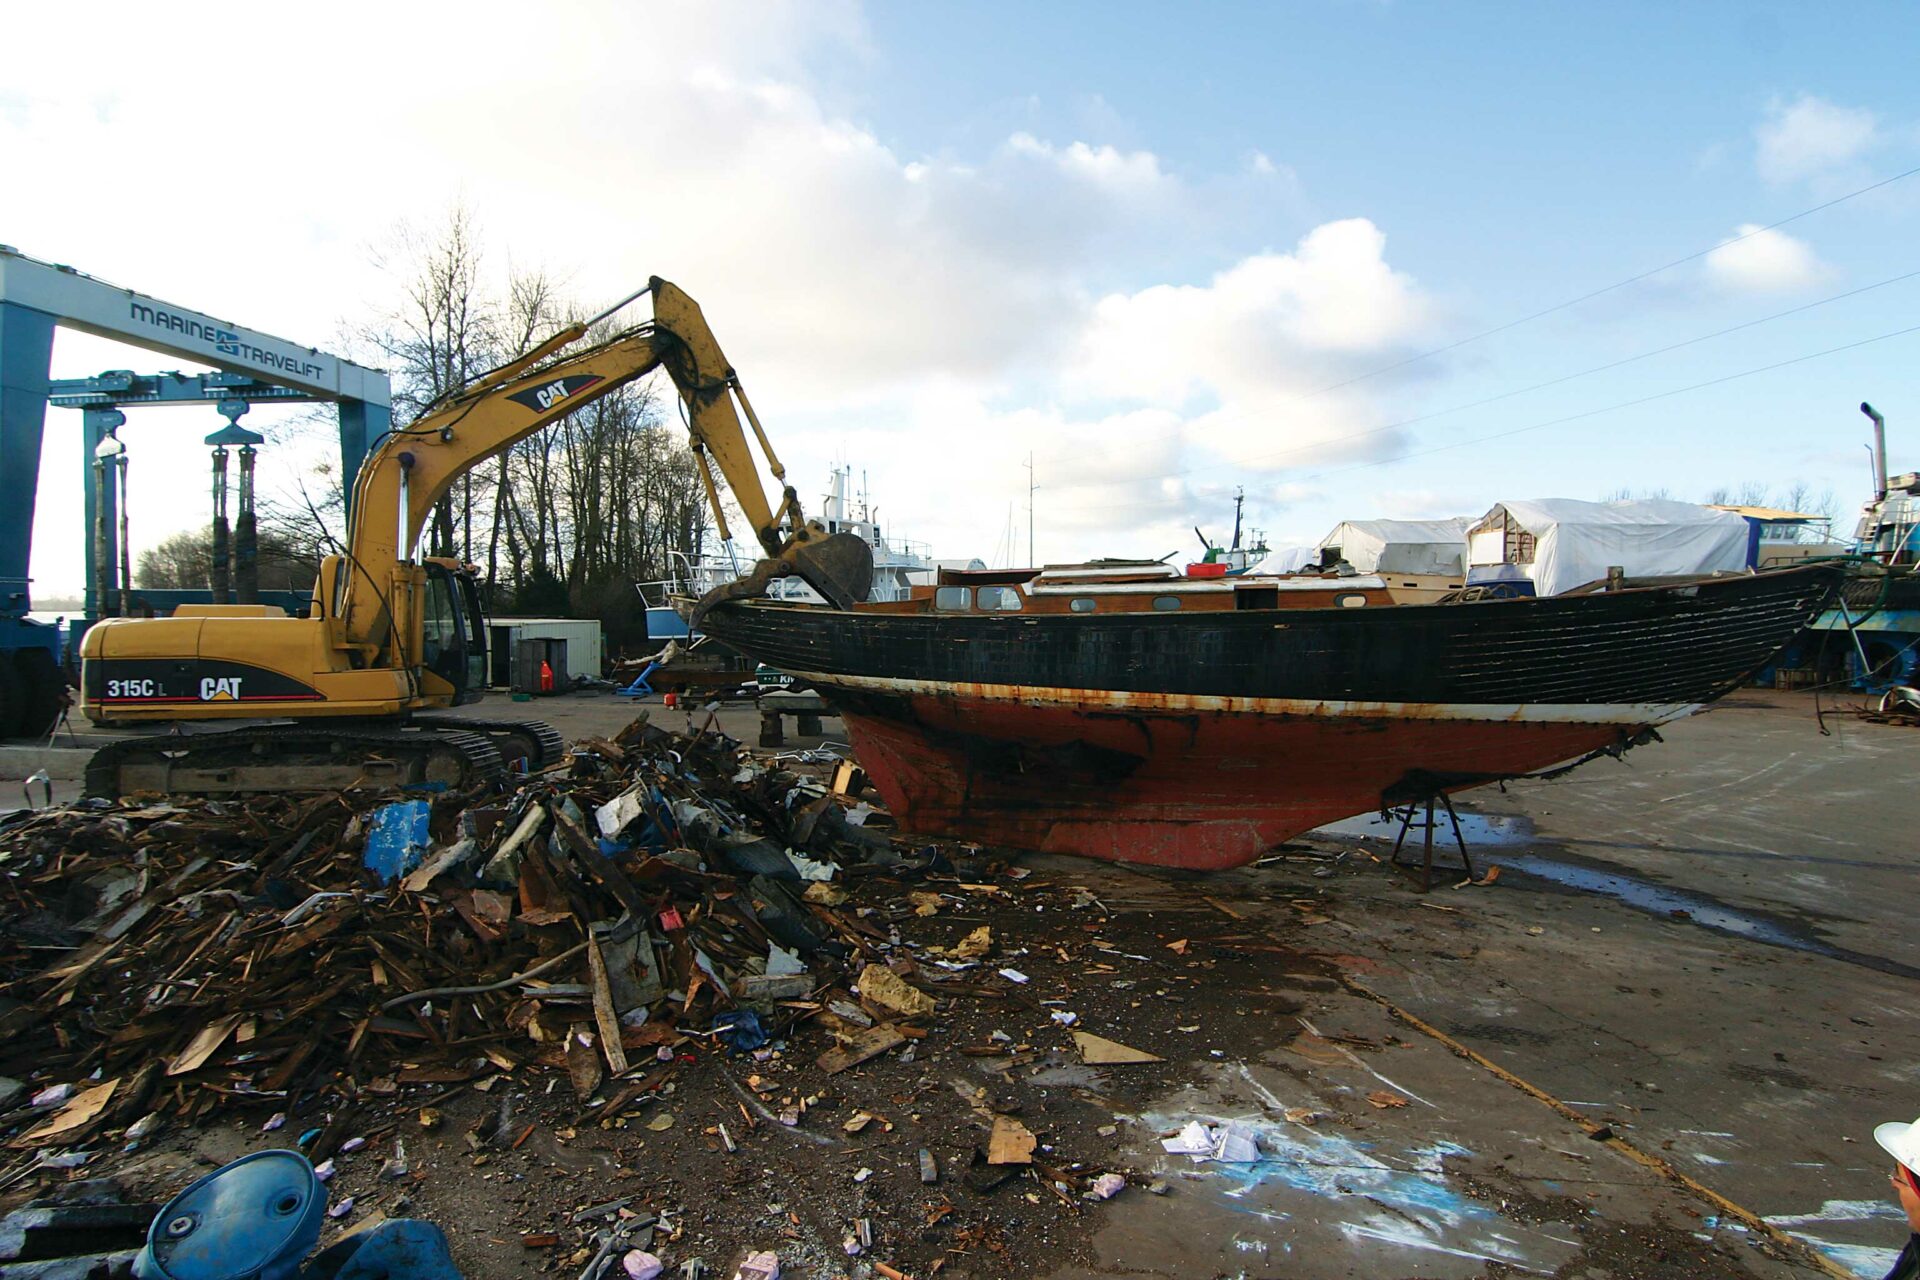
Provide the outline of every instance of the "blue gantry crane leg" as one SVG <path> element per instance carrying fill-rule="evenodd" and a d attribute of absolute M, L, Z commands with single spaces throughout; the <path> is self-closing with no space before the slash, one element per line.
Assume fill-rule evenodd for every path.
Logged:
<path fill-rule="evenodd" d="M 34 309 L 0 302 L 0 484 L 12 491 L 15 477 L 29 477 L 22 493 L 0 493 L 0 738 L 15 733 L 36 733 L 56 722 L 66 690 L 58 662 L 60 641 L 56 628 L 30 620 L 29 566 L 34 508 L 34 487 L 39 471 L 42 423 L 56 317 Z"/>
<path fill-rule="evenodd" d="M 103 559 L 93 541 L 96 528 L 119 537 L 113 511 L 101 522 L 92 470 L 97 446 L 123 421 L 125 406 L 286 400 L 325 401 L 337 404 L 343 481 L 348 495 L 363 459 L 390 427 L 390 385 L 386 374 L 310 348 L 117 286 L 0 245 L 0 737 L 44 733 L 55 721 L 67 694 L 59 659 L 65 638 L 57 627 L 31 619 L 30 571 L 33 523 L 47 404 L 84 409 L 87 522 L 79 537 L 87 547 L 88 604 L 80 628 L 117 610 L 121 597 L 96 566 L 116 563 L 111 542 Z M 122 371 L 55 383 L 49 376 L 55 328 L 69 328 L 209 366 L 215 373 L 143 375 Z M 208 593 L 141 592 L 157 611 Z"/>

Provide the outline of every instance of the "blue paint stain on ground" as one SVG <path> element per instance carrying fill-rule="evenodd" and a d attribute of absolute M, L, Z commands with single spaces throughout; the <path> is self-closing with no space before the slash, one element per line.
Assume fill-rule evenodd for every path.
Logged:
<path fill-rule="evenodd" d="M 1210 1122 L 1235 1124 L 1254 1133 L 1259 1143 L 1261 1158 L 1252 1164 L 1203 1163 L 1194 1167 L 1218 1179 L 1227 1198 L 1243 1201 L 1268 1184 L 1276 1182 L 1316 1197 L 1369 1196 L 1406 1213 L 1432 1215 L 1447 1226 L 1494 1217 L 1486 1208 L 1445 1186 L 1443 1161 L 1450 1156 L 1471 1156 L 1470 1150 L 1444 1141 L 1407 1153 L 1408 1168 L 1398 1168 L 1371 1154 L 1366 1146 L 1338 1134 L 1323 1134 L 1297 1126 L 1242 1120 Z M 1183 1121 L 1170 1117 L 1145 1117 L 1144 1123 L 1164 1129 L 1176 1129 Z M 1168 1157 L 1177 1163 L 1185 1157 Z"/>
<path fill-rule="evenodd" d="M 1305 1214 L 1358 1243 L 1505 1263 L 1533 1269 L 1527 1258 L 1530 1248 L 1511 1233 L 1510 1224 L 1488 1205 L 1475 1201 L 1448 1185 L 1446 1159 L 1472 1156 L 1471 1150 L 1443 1139 L 1401 1152 L 1389 1159 L 1375 1153 L 1374 1145 L 1300 1126 L 1244 1117 L 1152 1116 L 1141 1117 L 1141 1124 L 1165 1132 L 1192 1118 L 1238 1125 L 1255 1133 L 1262 1155 L 1256 1163 L 1236 1165 L 1205 1161 L 1191 1170 L 1210 1178 L 1216 1191 L 1212 1202 L 1229 1211 L 1268 1222 L 1287 1222 L 1295 1212 Z M 1288 1192 L 1310 1197 L 1304 1207 L 1289 1203 Z M 1328 1222 L 1329 1202 L 1344 1206 Z M 1186 1157 L 1168 1156 L 1171 1166 L 1186 1164 Z"/>

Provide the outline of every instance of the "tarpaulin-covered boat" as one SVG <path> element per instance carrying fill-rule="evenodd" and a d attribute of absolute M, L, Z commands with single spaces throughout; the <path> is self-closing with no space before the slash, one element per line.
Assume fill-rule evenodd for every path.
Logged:
<path fill-rule="evenodd" d="M 1638 583 L 1621 578 L 1559 597 L 1397 604 L 1381 578 L 1160 578 L 1144 565 L 947 574 L 911 599 L 838 610 L 757 599 L 719 601 L 704 616 L 706 631 L 819 689 L 843 718 L 859 758 L 903 829 L 1039 850 L 1199 869 L 1238 866 L 1294 835 L 1347 816 L 1522 775 L 1647 741 L 1656 725 L 1690 714 L 1733 688 L 1818 615 L 1842 580 L 1838 565 Z"/>

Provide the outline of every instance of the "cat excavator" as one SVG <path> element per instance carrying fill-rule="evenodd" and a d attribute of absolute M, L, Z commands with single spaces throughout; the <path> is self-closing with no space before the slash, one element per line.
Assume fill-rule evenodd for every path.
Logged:
<path fill-rule="evenodd" d="M 82 641 L 81 708 L 101 726 L 174 725 L 175 732 L 130 738 L 100 749 L 88 763 L 86 792 L 109 797 L 144 791 L 212 795 L 408 786 L 468 787 L 517 765 L 537 769 L 558 760 L 565 744 L 546 724 L 431 715 L 479 699 L 487 680 L 487 633 L 475 566 L 415 553 L 433 506 L 470 470 L 529 435 L 660 367 L 679 393 L 705 493 L 722 539 L 730 537 L 714 472 L 716 466 L 766 554 L 749 574 L 708 594 L 695 614 L 717 599 L 762 593 L 771 579 L 796 573 L 838 609 L 865 600 L 871 581 L 871 549 L 860 538 L 808 520 L 738 380 L 693 298 L 656 276 L 647 287 L 433 404 L 378 444 L 356 476 L 347 538 L 339 553 L 324 557 L 305 618 L 260 605 L 187 605 L 162 618 L 103 620 Z M 654 319 L 580 350 L 592 325 L 650 293 Z M 769 500 L 742 422 L 743 415 L 782 492 L 777 505 Z"/>

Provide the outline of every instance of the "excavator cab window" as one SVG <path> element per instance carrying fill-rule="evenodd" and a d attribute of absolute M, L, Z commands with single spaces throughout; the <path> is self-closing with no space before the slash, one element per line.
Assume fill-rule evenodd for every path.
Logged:
<path fill-rule="evenodd" d="M 486 684 L 486 654 L 481 639 L 477 595 L 471 578 L 428 561 L 422 630 L 424 666 L 454 687 L 456 703 L 477 699 Z"/>
<path fill-rule="evenodd" d="M 462 573 L 454 576 L 454 583 L 462 602 L 466 619 L 468 643 L 467 664 L 468 680 L 462 691 L 467 699 L 478 700 L 489 683 L 489 634 L 486 615 L 477 581 L 471 573 Z"/>

